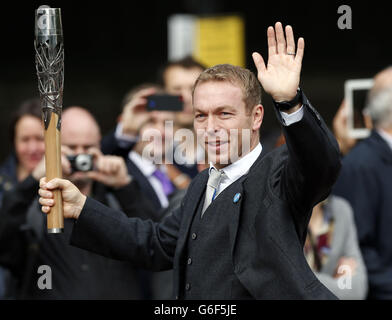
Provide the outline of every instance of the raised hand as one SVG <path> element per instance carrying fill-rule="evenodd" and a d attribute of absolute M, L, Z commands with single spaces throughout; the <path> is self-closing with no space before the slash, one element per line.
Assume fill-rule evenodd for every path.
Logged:
<path fill-rule="evenodd" d="M 268 43 L 268 63 L 266 67 L 263 57 L 260 54 L 255 52 L 252 56 L 258 72 L 258 78 L 265 91 L 272 96 L 273 99 L 278 102 L 292 100 L 296 95 L 297 88 L 299 87 L 301 69 L 304 50 L 304 38 L 299 38 L 296 52 L 295 50 L 295 44 L 292 26 L 286 26 L 284 35 L 282 24 L 278 21 L 274 28 L 270 26 L 267 31 Z"/>
<path fill-rule="evenodd" d="M 142 89 L 134 95 L 130 102 L 125 106 L 123 111 L 121 115 L 121 121 L 123 128 L 123 133 L 129 135 L 137 136 L 141 127 L 145 122 L 149 120 L 150 114 L 146 109 L 148 95 L 149 96 L 156 93 L 157 89 L 152 87 L 150 88 Z"/>

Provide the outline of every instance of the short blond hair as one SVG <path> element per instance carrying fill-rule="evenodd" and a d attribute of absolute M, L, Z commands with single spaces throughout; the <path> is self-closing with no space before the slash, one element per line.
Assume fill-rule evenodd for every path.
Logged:
<path fill-rule="evenodd" d="M 192 95 L 192 100 L 193 98 L 195 89 L 200 83 L 204 83 L 210 81 L 226 81 L 232 84 L 240 87 L 243 93 L 243 97 L 246 107 L 247 111 L 250 113 L 255 106 L 261 104 L 262 95 L 261 86 L 258 80 L 254 74 L 249 70 L 241 67 L 228 64 L 220 64 L 205 70 L 200 74 L 195 83 L 193 88 Z"/>

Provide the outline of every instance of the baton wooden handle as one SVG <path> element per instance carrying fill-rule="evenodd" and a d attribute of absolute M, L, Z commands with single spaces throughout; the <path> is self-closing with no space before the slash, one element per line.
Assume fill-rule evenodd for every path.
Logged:
<path fill-rule="evenodd" d="M 44 135 L 45 143 L 45 156 L 46 176 L 47 182 L 55 178 L 62 178 L 61 153 L 61 145 L 60 132 L 57 128 L 57 124 L 59 119 L 59 115 L 51 111 L 51 116 L 48 127 L 45 131 Z M 55 190 L 54 195 L 55 205 L 51 208 L 50 212 L 47 216 L 47 225 L 48 233 L 59 233 L 63 232 L 64 225 L 63 208 L 62 198 L 60 190 Z"/>

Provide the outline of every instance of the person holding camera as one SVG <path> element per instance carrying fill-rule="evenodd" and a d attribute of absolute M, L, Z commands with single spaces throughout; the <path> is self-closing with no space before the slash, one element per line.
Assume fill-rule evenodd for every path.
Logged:
<path fill-rule="evenodd" d="M 43 159 L 26 179 L 17 184 L 14 189 L 4 193 L 3 204 L 0 213 L 0 263 L 10 269 L 18 281 L 15 296 L 19 299 L 139 299 L 145 297 L 145 284 L 140 283 L 139 271 L 135 269 L 128 263 L 101 257 L 90 252 L 70 246 L 69 241 L 73 220 L 65 219 L 64 233 L 54 236 L 46 233 L 46 219 L 42 217 L 36 195 L 39 179 L 45 175 L 45 163 Z M 120 157 L 103 155 L 99 149 L 101 136 L 98 124 L 88 111 L 79 107 L 70 107 L 62 113 L 62 157 L 63 175 L 80 188 L 81 192 L 113 208 L 121 209 L 130 214 L 138 214 L 148 219 L 149 203 L 145 201 L 128 172 L 124 160 Z M 51 270 L 51 290 L 40 289 L 37 283 L 40 276 L 37 269 L 43 265 L 49 266 Z M 129 205 L 129 197 L 137 197 L 138 203 Z"/>

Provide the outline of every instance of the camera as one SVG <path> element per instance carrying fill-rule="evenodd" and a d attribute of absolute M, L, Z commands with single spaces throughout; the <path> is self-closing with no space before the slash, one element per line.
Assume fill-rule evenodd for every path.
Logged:
<path fill-rule="evenodd" d="M 93 156 L 89 154 L 79 154 L 77 155 L 68 155 L 67 158 L 70 161 L 72 172 L 80 171 L 83 172 L 92 171 L 93 169 Z"/>

